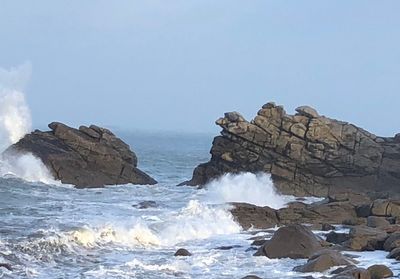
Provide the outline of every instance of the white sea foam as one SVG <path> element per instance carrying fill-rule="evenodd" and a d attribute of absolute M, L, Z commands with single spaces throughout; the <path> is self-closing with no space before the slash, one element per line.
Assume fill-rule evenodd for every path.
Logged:
<path fill-rule="evenodd" d="M 89 247 L 111 243 L 127 246 L 166 246 L 170 247 L 187 241 L 204 239 L 219 235 L 235 234 L 240 232 L 242 228 L 235 221 L 229 210 L 228 202 L 246 202 L 258 205 L 279 208 L 284 206 L 286 202 L 285 197 L 277 193 L 269 176 L 264 174 L 243 173 L 236 175 L 228 174 L 208 184 L 202 195 L 195 194 L 193 199 L 188 202 L 186 206 L 176 212 L 168 212 L 156 218 L 145 216 L 134 221 L 130 228 L 110 224 L 94 228 L 85 228 L 69 233 L 69 239 L 79 245 Z"/>
<path fill-rule="evenodd" d="M 0 68 L 0 152 L 3 152 L 7 147 L 21 139 L 24 135 L 31 131 L 31 116 L 30 111 L 25 99 L 23 91 L 25 84 L 29 79 L 31 72 L 31 65 L 27 63 L 18 67 L 8 70 Z M 0 175 L 14 175 L 31 182 L 39 181 L 45 183 L 53 183 L 55 182 L 50 173 L 42 162 L 31 154 L 14 154 L 0 160 Z"/>
<path fill-rule="evenodd" d="M 127 266 L 135 268 L 140 268 L 145 270 L 154 271 L 160 271 L 176 273 L 177 272 L 186 272 L 190 270 L 190 266 L 186 263 L 185 262 L 176 260 L 169 264 L 146 264 L 137 259 L 135 259 L 125 264 L 127 265 Z"/>
<path fill-rule="evenodd" d="M 277 192 L 269 175 L 261 173 L 260 174 L 246 173 L 242 173 L 240 174 L 226 174 L 212 181 L 205 186 L 206 190 L 206 196 L 207 200 L 218 203 L 235 202 L 244 202 L 260 206 L 267 206 L 278 209 L 284 207 L 287 202 L 284 197 Z"/>
<path fill-rule="evenodd" d="M 202 203 L 197 200 L 191 200 L 186 207 L 181 210 L 177 216 L 174 216 L 166 222 L 166 226 L 160 230 L 163 242 L 168 245 L 172 245 L 189 240 L 196 239 L 203 239 L 208 238 L 214 235 L 231 234 L 240 232 L 241 228 L 233 219 L 233 217 L 227 209 L 226 207 L 215 207 Z"/>
<path fill-rule="evenodd" d="M 87 227 L 70 232 L 64 236 L 68 241 L 88 248 L 111 243 L 132 247 L 133 246 L 172 246 L 185 241 L 199 239 L 204 239 L 216 235 L 236 233 L 241 232 L 241 227 L 234 221 L 232 216 L 225 208 L 219 207 L 213 207 L 203 204 L 196 200 L 192 200 L 178 213 L 166 215 L 163 221 L 151 224 L 147 224 L 142 220 L 138 220 L 128 229 L 120 227 L 116 225 L 106 225 L 102 227 L 94 228 Z"/>

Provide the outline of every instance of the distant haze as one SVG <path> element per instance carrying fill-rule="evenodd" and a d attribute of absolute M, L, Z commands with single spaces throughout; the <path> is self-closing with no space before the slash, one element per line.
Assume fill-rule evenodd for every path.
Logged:
<path fill-rule="evenodd" d="M 160 130 L 216 133 L 218 129 L 213 122 L 225 112 L 237 110 L 250 120 L 264 103 L 271 101 L 284 105 L 287 112 L 293 113 L 295 107 L 306 104 L 316 107 L 320 114 L 354 123 L 376 134 L 389 136 L 400 131 L 400 1 L 268 1 L 198 0 L 144 1 L 38 0 L 32 1 L 0 0 L 0 67 L 7 69 L 26 63 L 32 66 L 32 74 L 25 90 L 33 118 L 33 127 L 42 127 L 55 120 L 74 125 L 95 123 L 127 130 Z"/>

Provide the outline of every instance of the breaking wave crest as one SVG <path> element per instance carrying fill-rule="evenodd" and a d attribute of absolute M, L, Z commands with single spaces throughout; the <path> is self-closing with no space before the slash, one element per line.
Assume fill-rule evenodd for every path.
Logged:
<path fill-rule="evenodd" d="M 156 247 L 173 247 L 186 241 L 206 239 L 214 236 L 239 233 L 243 229 L 235 221 L 229 210 L 231 206 L 227 202 L 245 202 L 278 208 L 285 206 L 285 198 L 277 193 L 269 176 L 261 174 L 257 175 L 246 173 L 237 175 L 225 175 L 207 185 L 203 193 L 195 193 L 187 204 L 178 211 L 167 211 L 163 214 L 153 218 L 145 218 L 139 217 L 132 221 L 106 224 L 96 226 L 88 225 L 65 232 L 61 232 L 44 237 L 37 241 L 30 241 L 29 245 L 33 245 L 32 250 L 42 251 L 38 245 L 47 249 L 50 254 L 65 250 L 76 253 L 76 249 L 89 249 L 114 246 L 126 249 L 141 247 L 147 248 Z"/>
<path fill-rule="evenodd" d="M 69 240 L 77 244 L 87 247 L 92 247 L 108 243 L 112 243 L 127 246 L 172 246 L 189 240 L 200 239 L 205 239 L 214 235 L 218 235 L 236 233 L 240 232 L 241 228 L 233 219 L 233 217 L 226 208 L 218 207 L 212 207 L 201 203 L 197 200 L 191 200 L 186 207 L 176 214 L 166 215 L 163 221 L 150 224 L 143 221 L 138 221 L 129 229 L 109 225 L 99 228 L 85 228 L 68 233 Z"/>
<path fill-rule="evenodd" d="M 96 227 L 85 226 L 81 228 L 65 232 L 48 231 L 44 231 L 40 237 L 33 241 L 31 240 L 23 245 L 23 252 L 33 255 L 36 258 L 45 254 L 50 257 L 66 252 L 68 253 L 81 254 L 81 249 L 90 249 L 102 247 L 119 247 L 123 249 L 127 249 L 141 247 L 147 248 L 156 247 L 171 247 L 189 240 L 205 239 L 217 235 L 237 233 L 241 232 L 241 227 L 235 222 L 226 207 L 214 207 L 203 204 L 196 200 L 191 200 L 184 209 L 174 214 L 166 214 L 162 220 L 155 222 L 147 222 L 141 219 L 136 220 L 130 227 L 107 224 L 107 225 Z"/>
<path fill-rule="evenodd" d="M 18 67 L 7 70 L 0 67 L 0 153 L 16 142 L 20 140 L 23 136 L 31 131 L 31 115 L 23 91 L 25 84 L 29 79 L 31 72 L 31 67 L 29 62 Z M 10 175 L 15 176 L 31 182 L 41 182 L 54 184 L 55 182 L 50 173 L 41 160 L 28 153 L 26 154 L 10 154 L 0 159 L 0 175 L 5 176 Z"/>
<path fill-rule="evenodd" d="M 205 186 L 206 190 L 206 199 L 217 203 L 238 202 L 243 202 L 261 206 L 268 206 L 276 209 L 284 207 L 287 202 L 284 196 L 278 193 L 275 188 L 271 179 L 270 175 L 262 173 L 258 174 L 248 173 L 243 173 L 239 174 L 227 174 L 223 175 L 219 178 L 212 181 Z"/>

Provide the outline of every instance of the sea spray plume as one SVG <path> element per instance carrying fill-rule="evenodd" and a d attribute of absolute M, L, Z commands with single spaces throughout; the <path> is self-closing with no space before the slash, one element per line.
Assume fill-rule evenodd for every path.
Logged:
<path fill-rule="evenodd" d="M 4 69 L 0 68 L 0 150 L 1 152 L 10 145 L 16 142 L 31 130 L 31 116 L 30 111 L 26 103 L 25 97 L 23 93 L 23 89 L 31 74 L 31 67 L 29 63 L 27 63 L 8 71 Z"/>
<path fill-rule="evenodd" d="M 7 175 L 16 176 L 30 182 L 40 182 L 48 184 L 60 184 L 60 182 L 56 181 L 52 176 L 50 172 L 40 159 L 29 153 L 19 154 L 21 153 L 12 153 L 10 150 L 5 157 L 4 155 L 0 162 L 0 175 L 3 176 Z"/>
<path fill-rule="evenodd" d="M 207 199 L 215 203 L 238 202 L 243 202 L 261 206 L 268 206 L 276 209 L 284 207 L 286 203 L 284 197 L 277 192 L 271 179 L 270 175 L 262 173 L 258 174 L 248 173 L 242 173 L 238 174 L 226 174 L 210 182 L 205 186 Z"/>
<path fill-rule="evenodd" d="M 31 75 L 31 67 L 30 63 L 26 63 L 18 67 L 7 70 L 0 67 L 0 152 L 2 152 L 9 146 L 15 143 L 31 130 L 31 116 L 29 108 L 26 102 L 23 90 Z M 8 174 L 14 175 L 29 181 L 38 181 L 46 183 L 51 183 L 55 182 L 50 173 L 41 161 L 31 154 L 24 154 L 8 153 L 7 156 L 2 156 L 0 163 L 0 175 L 4 176 Z"/>

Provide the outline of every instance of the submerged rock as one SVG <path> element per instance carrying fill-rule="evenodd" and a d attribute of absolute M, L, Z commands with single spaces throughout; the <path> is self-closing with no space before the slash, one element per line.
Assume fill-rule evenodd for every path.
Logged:
<path fill-rule="evenodd" d="M 132 206 L 139 209 L 155 208 L 158 207 L 158 204 L 154 201 L 143 201 L 136 204 Z"/>
<path fill-rule="evenodd" d="M 226 173 L 250 172 L 254 173 L 259 172 L 270 173 L 277 188 L 283 193 L 301 196 L 309 195 L 326 196 L 331 192 L 352 190 L 356 192 L 365 192 L 388 191 L 393 193 L 400 194 L 400 175 L 400 142 L 394 138 L 388 138 L 378 137 L 352 124 L 332 119 L 319 115 L 316 110 L 309 107 L 298 107 L 296 115 L 287 115 L 283 108 L 272 103 L 266 103 L 252 121 L 248 122 L 237 112 L 228 113 L 216 122 L 222 129 L 221 135 L 214 139 L 211 151 L 211 161 L 200 165 L 194 170 L 192 179 L 185 184 L 190 185 L 203 185 L 212 179 Z"/>
<path fill-rule="evenodd" d="M 156 184 L 155 180 L 145 173 L 137 168 L 137 158 L 134 152 L 130 150 L 129 146 L 107 129 L 92 125 L 89 127 L 81 126 L 78 130 L 61 123 L 55 122 L 48 125 L 51 131 L 43 132 L 37 130 L 27 135 L 18 142 L 7 149 L 3 154 L 5 156 L 12 156 L 16 153 L 31 153 L 35 156 L 40 158 L 53 175 L 55 179 L 59 180 L 63 183 L 76 185 L 78 188 L 93 187 L 101 187 L 107 185 L 124 184 L 128 183 L 139 184 Z"/>
<path fill-rule="evenodd" d="M 2 267 L 10 271 L 13 271 L 13 269 L 11 265 L 7 263 L 0 263 L 0 268 L 2 268 Z"/>

